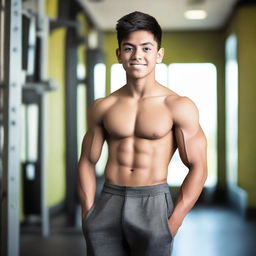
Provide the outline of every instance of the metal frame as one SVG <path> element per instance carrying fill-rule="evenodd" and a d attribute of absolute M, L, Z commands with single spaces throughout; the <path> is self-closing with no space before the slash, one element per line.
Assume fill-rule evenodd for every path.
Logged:
<path fill-rule="evenodd" d="M 77 172 L 73 171 L 77 169 L 78 154 L 77 149 L 77 103 L 77 85 L 82 81 L 78 81 L 76 74 L 78 58 L 77 53 L 79 44 L 83 43 L 88 45 L 88 40 L 81 40 L 77 31 L 78 27 L 72 26 L 67 27 L 66 42 L 66 75 L 65 79 L 66 83 L 66 127 L 66 186 L 67 190 L 66 195 L 66 202 L 67 218 L 68 224 L 73 226 L 77 225 L 78 221 L 79 214 L 77 190 Z M 102 45 L 102 37 L 103 33 L 100 33 L 90 14 L 89 16 L 86 10 L 81 7 L 77 1 L 73 0 L 67 0 L 65 3 L 65 8 L 59 1 L 59 18 L 66 19 L 70 21 L 74 21 L 77 13 L 82 10 L 88 18 L 90 24 L 97 32 L 99 37 L 98 46 L 100 48 Z M 94 99 L 94 65 L 102 59 L 99 49 L 91 49 L 87 53 L 87 73 L 85 83 L 86 81 L 87 93 L 87 104 L 91 103 Z M 96 57 L 96 60 L 92 59 Z"/>
<path fill-rule="evenodd" d="M 66 113 L 66 192 L 66 204 L 68 216 L 68 222 L 71 226 L 75 224 L 76 206 L 78 202 L 77 197 L 75 192 L 77 191 L 76 186 L 77 175 L 75 171 L 77 164 L 77 154 L 78 156 L 77 147 L 77 114 L 73 114 L 77 112 L 76 100 L 77 102 L 77 82 L 75 74 L 76 74 L 77 60 L 77 48 L 72 45 L 72 31 L 68 31 L 67 34 L 66 47 L 67 45 L 66 53 L 66 57 L 67 61 L 66 66 Z"/>
<path fill-rule="evenodd" d="M 3 171 L 2 176 L 1 199 L 1 255 L 14 256 L 18 256 L 19 252 L 19 211 L 20 165 L 20 124 L 21 88 L 21 22 L 22 24 L 21 15 L 21 0 L 11 0 L 7 1 L 1 1 L 2 5 L 2 8 L 5 8 L 5 23 L 4 27 L 5 31 L 4 48 L 4 78 L 3 82 L 4 98 L 4 113 L 3 117 L 4 131 Z"/>
<path fill-rule="evenodd" d="M 47 200 L 46 196 L 47 188 L 47 177 L 46 160 L 46 156 L 45 152 L 46 148 L 46 140 L 47 136 L 46 132 L 47 122 L 46 113 L 47 99 L 45 93 L 40 94 L 39 113 L 40 118 L 39 123 L 39 143 L 40 147 L 39 152 L 39 161 L 41 169 L 41 208 L 42 230 L 42 235 L 45 237 L 49 236 L 50 232 L 49 217 L 49 210 L 47 206 Z M 40 55 L 41 62 L 40 71 L 40 81 L 47 81 L 48 79 L 47 69 L 48 59 L 48 45 L 49 25 L 49 21 L 47 17 L 44 12 L 45 4 L 45 0 L 38 0 L 38 30 L 39 30 L 38 34 L 41 40 Z"/>
<path fill-rule="evenodd" d="M 78 50 L 77 30 L 68 26 L 66 36 L 66 55 L 65 80 L 66 84 L 65 89 L 65 98 L 66 106 L 65 111 L 66 121 L 66 199 L 67 221 L 70 226 L 75 226 L 76 222 L 78 198 L 76 193 L 77 189 L 77 174 L 75 171 L 77 168 L 77 160 L 78 156 L 77 147 L 77 115 L 74 113 L 77 113 L 77 71 L 78 54 L 77 50 Z M 74 19 L 76 11 L 75 6 L 71 5 L 70 18 Z"/>
<path fill-rule="evenodd" d="M 37 62 L 38 68 L 36 78 L 34 72 L 27 69 L 26 76 L 32 76 L 30 80 L 23 85 L 23 100 L 27 103 L 34 101 L 38 104 L 39 116 L 38 146 L 38 154 L 37 165 L 40 171 L 40 198 L 37 199 L 40 200 L 41 233 L 44 237 L 48 237 L 50 234 L 49 213 L 49 209 L 47 205 L 47 179 L 46 156 L 46 144 L 47 112 L 46 108 L 47 104 L 47 98 L 46 93 L 51 90 L 56 89 L 54 82 L 48 78 L 48 47 L 49 25 L 49 18 L 45 14 L 44 10 L 45 4 L 45 0 L 38 0 L 35 5 L 31 6 L 32 2 L 24 6 L 24 8 L 28 8 L 33 7 L 33 13 L 24 9 L 23 13 L 28 16 L 33 20 L 36 19 L 36 34 L 38 45 L 36 45 L 32 39 L 29 46 L 38 47 L 38 57 L 39 61 Z"/>

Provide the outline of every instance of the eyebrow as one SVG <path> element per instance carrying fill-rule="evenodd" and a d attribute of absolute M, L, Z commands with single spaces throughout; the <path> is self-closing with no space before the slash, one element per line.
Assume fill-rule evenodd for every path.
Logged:
<path fill-rule="evenodd" d="M 131 43 L 127 42 L 126 42 L 122 44 L 123 46 L 128 45 L 134 47 L 135 47 L 135 45 Z M 150 42 L 147 42 L 140 44 L 140 46 L 150 45 L 155 46 Z"/>

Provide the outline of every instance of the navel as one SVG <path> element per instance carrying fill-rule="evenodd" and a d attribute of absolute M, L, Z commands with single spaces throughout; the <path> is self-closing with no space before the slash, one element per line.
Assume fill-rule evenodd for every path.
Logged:
<path fill-rule="evenodd" d="M 153 139 L 155 139 L 159 137 L 159 135 L 155 133 L 153 133 L 152 136 Z"/>

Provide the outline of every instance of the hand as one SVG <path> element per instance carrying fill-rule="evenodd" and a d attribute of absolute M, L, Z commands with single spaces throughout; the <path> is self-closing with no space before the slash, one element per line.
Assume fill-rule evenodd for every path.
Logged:
<path fill-rule="evenodd" d="M 93 205 L 91 205 L 90 208 L 83 208 L 82 211 L 82 219 L 85 219 L 87 216 L 90 210 L 92 209 Z"/>
<path fill-rule="evenodd" d="M 174 219 L 173 214 L 168 220 L 169 228 L 171 233 L 173 237 L 176 235 L 181 224 L 180 225 L 178 221 Z"/>
<path fill-rule="evenodd" d="M 82 212 L 82 220 L 85 219 L 89 211 L 90 210 L 85 210 L 85 208 Z"/>

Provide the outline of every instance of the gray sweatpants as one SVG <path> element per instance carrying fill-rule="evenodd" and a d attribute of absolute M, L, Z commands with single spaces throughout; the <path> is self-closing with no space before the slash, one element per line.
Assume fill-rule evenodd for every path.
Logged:
<path fill-rule="evenodd" d="M 87 246 L 87 256 L 171 256 L 173 238 L 168 225 L 168 219 L 172 213 L 173 209 L 173 204 L 168 184 L 163 184 L 148 186 L 131 187 L 127 186 L 119 186 L 105 183 L 99 198 L 91 208 L 86 216 L 83 220 L 83 230 Z"/>

